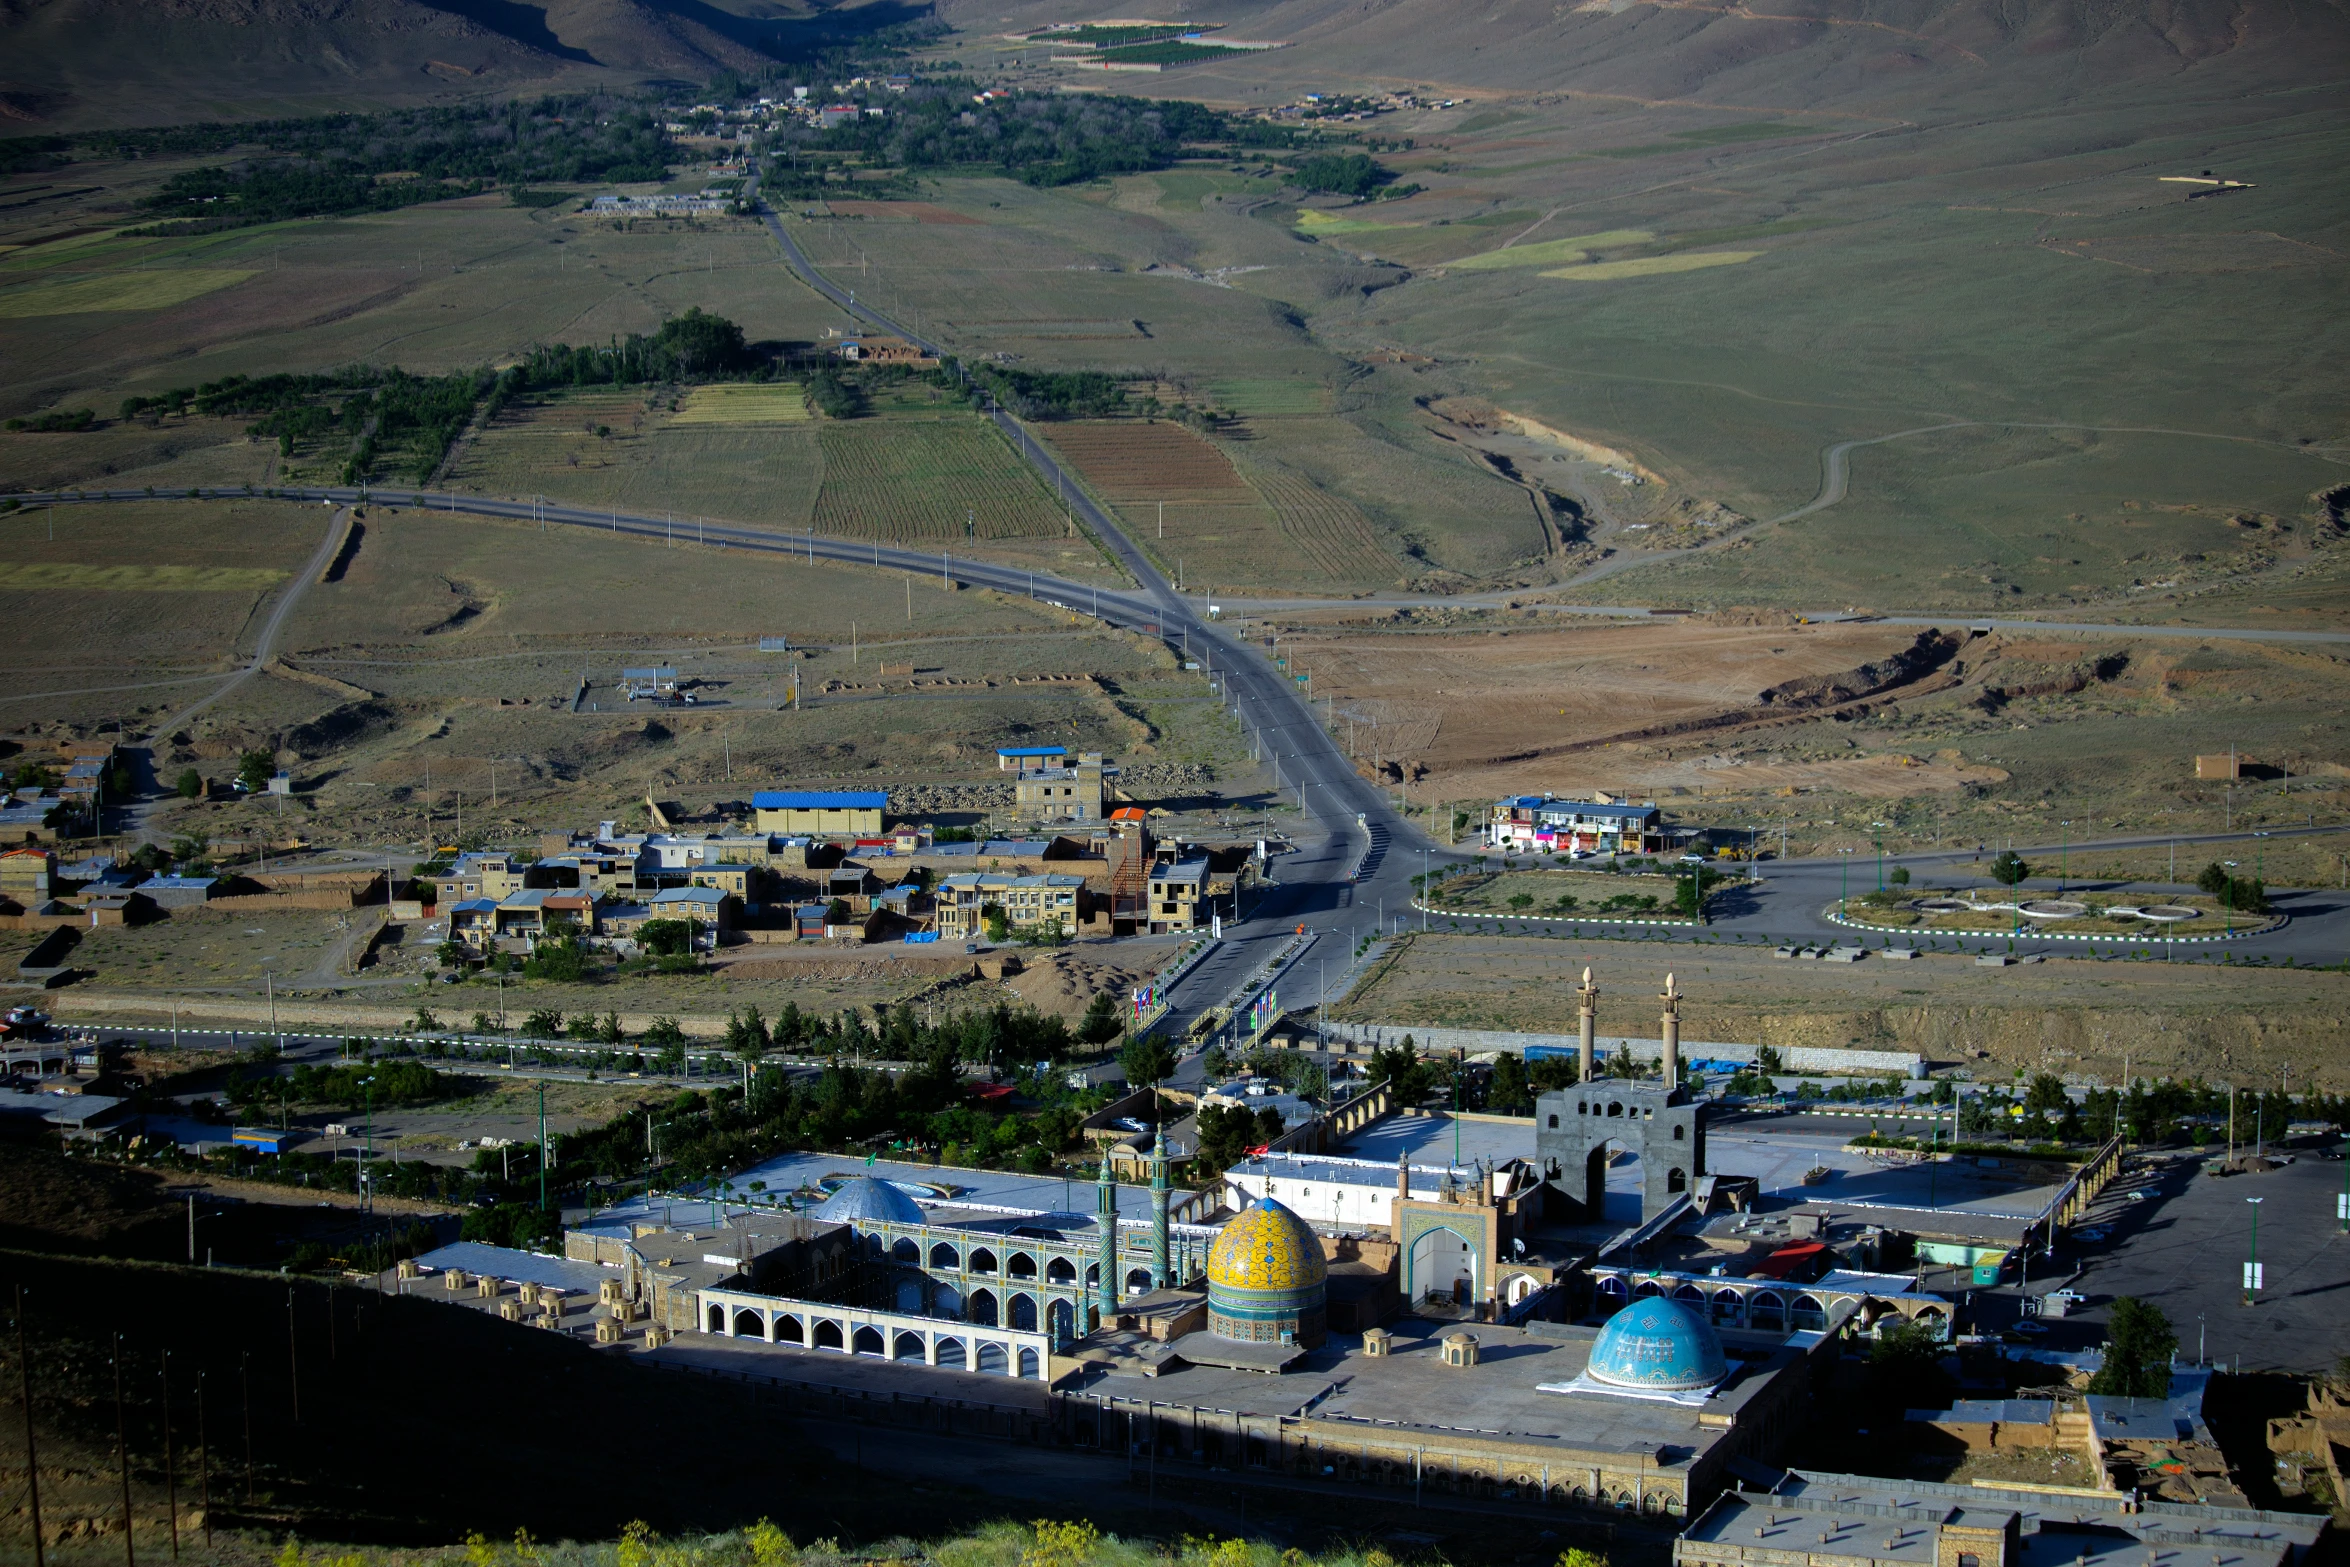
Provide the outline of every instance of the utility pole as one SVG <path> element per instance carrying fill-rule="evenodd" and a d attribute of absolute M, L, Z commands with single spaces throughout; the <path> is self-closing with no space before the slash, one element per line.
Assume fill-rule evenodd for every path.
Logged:
<path fill-rule="evenodd" d="M 38 1467 L 30 1389 L 30 1359 L 24 1312 L 22 1284 L 18 1284 L 15 1291 L 17 1340 L 20 1371 L 20 1392 L 25 1428 L 25 1447 L 29 1517 L 31 1525 L 34 1567 L 45 1567 L 45 1550 L 38 1492 Z"/>

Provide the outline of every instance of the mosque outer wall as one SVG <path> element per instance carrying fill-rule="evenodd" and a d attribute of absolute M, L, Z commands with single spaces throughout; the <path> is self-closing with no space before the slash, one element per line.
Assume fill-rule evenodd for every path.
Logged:
<path fill-rule="evenodd" d="M 1062 1442 L 1074 1447 L 1149 1452 L 1155 1440 L 1162 1461 L 1193 1460 L 1215 1468 L 1241 1466 L 1391 1491 L 1498 1500 L 1506 1488 L 1522 1500 L 1686 1519 L 1726 1488 L 1729 1461 L 1742 1455 L 1768 1461 L 1796 1434 L 1807 1411 L 1814 1367 L 1807 1358 L 1780 1371 L 1768 1393 L 1720 1422 L 1718 1437 L 1683 1463 L 1659 1470 L 1636 1454 L 1595 1450 L 1563 1442 L 1509 1442 L 1445 1432 L 1415 1439 L 1399 1430 L 1077 1394 L 1056 1394 L 1054 1421 Z M 1057 1359 L 1055 1374 L 1078 1363 Z"/>

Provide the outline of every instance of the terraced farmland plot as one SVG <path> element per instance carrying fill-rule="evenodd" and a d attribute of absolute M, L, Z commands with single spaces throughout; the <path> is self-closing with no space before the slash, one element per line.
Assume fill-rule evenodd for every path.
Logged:
<path fill-rule="evenodd" d="M 708 424 L 725 425 L 806 423 L 810 417 L 803 388 L 795 383 L 723 383 L 699 387 L 687 393 L 672 422 L 681 425 Z"/>
<path fill-rule="evenodd" d="M 1067 518 L 999 436 L 974 416 L 932 421 L 872 419 L 822 424 L 823 483 L 815 505 L 815 525 L 819 531 L 887 541 L 1044 538 L 1068 534 Z"/>
<path fill-rule="evenodd" d="M 1364 515 L 1349 501 L 1288 470 L 1270 466 L 1245 476 L 1217 445 L 1177 424 L 1104 421 L 1047 426 L 1046 437 L 1118 513 L 1132 534 L 1171 566 L 1180 560 L 1186 577 L 1261 588 L 1307 587 L 1316 590 L 1393 582 L 1399 571 Z"/>
<path fill-rule="evenodd" d="M 1220 449 L 1178 424 L 1117 421 L 1079 422 L 1052 425 L 1044 432 L 1050 444 L 1061 450 L 1101 495 L 1118 502 L 1149 500 L 1231 499 L 1234 492 L 1245 492 L 1248 486 Z"/>

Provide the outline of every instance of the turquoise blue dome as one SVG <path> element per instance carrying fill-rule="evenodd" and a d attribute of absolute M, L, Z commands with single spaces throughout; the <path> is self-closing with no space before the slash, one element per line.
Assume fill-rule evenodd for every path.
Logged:
<path fill-rule="evenodd" d="M 1658 1296 L 1639 1298 L 1614 1315 L 1597 1335 L 1586 1374 L 1595 1381 L 1634 1390 L 1674 1392 L 1709 1388 L 1727 1376 L 1727 1363 L 1718 1338 L 1709 1325 L 1686 1305 Z"/>
<path fill-rule="evenodd" d="M 894 1185 L 869 1176 L 859 1175 L 846 1182 L 812 1211 L 817 1219 L 847 1223 L 882 1221 L 913 1225 L 925 1223 L 923 1212 L 912 1199 Z"/>

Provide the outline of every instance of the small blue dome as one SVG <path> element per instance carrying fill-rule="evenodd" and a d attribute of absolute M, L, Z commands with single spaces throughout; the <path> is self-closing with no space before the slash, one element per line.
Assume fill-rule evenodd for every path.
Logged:
<path fill-rule="evenodd" d="M 1614 1315 L 1597 1335 L 1586 1374 L 1599 1382 L 1633 1390 L 1686 1391 L 1712 1387 L 1727 1376 L 1726 1358 L 1715 1332 L 1698 1314 L 1682 1304 L 1660 1296 L 1639 1298 Z"/>
<path fill-rule="evenodd" d="M 860 1176 L 850 1179 L 812 1211 L 815 1218 L 838 1223 L 875 1222 L 880 1221 L 917 1225 L 925 1222 L 924 1214 L 914 1200 L 893 1185 L 870 1176 Z"/>

